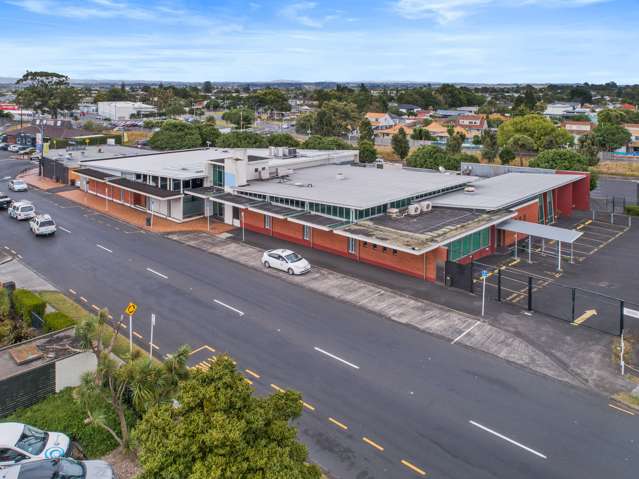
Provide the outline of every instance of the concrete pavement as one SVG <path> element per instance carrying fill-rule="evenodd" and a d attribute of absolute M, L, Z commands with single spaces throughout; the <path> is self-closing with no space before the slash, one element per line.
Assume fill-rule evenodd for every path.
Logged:
<path fill-rule="evenodd" d="M 302 391 L 308 406 L 299 422 L 301 439 L 308 444 L 313 458 L 337 477 L 385 478 L 422 476 L 454 478 L 535 477 L 569 478 L 602 476 L 635 478 L 639 457 L 636 439 L 637 417 L 610 407 L 604 397 L 525 371 L 488 355 L 469 350 L 396 323 L 342 301 L 336 301 L 273 276 L 142 231 L 103 216 L 49 193 L 29 192 L 38 209 L 52 214 L 62 229 L 54 238 L 33 238 L 25 223 L 17 223 L 0 213 L 0 242 L 23 256 L 24 261 L 88 308 L 108 306 L 114 315 L 131 299 L 141 306 L 135 321 L 136 342 L 147 345 L 150 312 L 159 314 L 155 341 L 162 355 L 187 342 L 194 347 L 193 364 L 199 364 L 221 351 L 229 351 L 237 360 L 239 369 L 255 372 L 260 378 L 250 375 L 259 394 L 288 387 Z"/>

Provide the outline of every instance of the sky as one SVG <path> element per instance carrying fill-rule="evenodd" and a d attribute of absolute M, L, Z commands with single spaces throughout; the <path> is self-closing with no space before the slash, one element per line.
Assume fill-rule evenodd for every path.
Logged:
<path fill-rule="evenodd" d="M 155 1 L 137 0 L 0 0 L 0 52 L 0 77 L 19 77 L 27 70 L 56 71 L 77 79 L 172 81 L 392 81 L 502 83 L 596 82 L 639 83 L 639 27 L 639 0 L 189 0 Z"/>

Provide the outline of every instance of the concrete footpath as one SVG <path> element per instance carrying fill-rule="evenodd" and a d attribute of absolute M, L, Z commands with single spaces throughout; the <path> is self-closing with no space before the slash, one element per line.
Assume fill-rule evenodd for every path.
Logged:
<path fill-rule="evenodd" d="M 611 352 L 607 345 L 599 340 L 574 343 L 575 338 L 566 338 L 566 350 L 570 352 L 569 356 L 553 353 L 528 341 L 518 334 L 516 327 L 509 331 L 467 314 L 350 276 L 319 267 L 314 267 L 311 272 L 303 276 L 291 276 L 279 271 L 271 270 L 267 272 L 286 281 L 303 286 L 336 299 L 356 305 L 391 320 L 399 322 L 445 339 L 453 343 L 480 350 L 537 372 L 577 386 L 589 386 L 611 394 L 618 391 L 630 391 L 634 386 L 619 376 L 609 364 Z M 262 249 L 233 240 L 226 234 L 214 236 L 204 233 L 168 233 L 169 238 L 243 264 L 254 269 L 264 269 L 261 263 Z M 545 332 L 553 335 L 553 331 L 541 330 L 538 343 L 543 344 Z M 602 364 L 592 364 L 598 357 Z M 524 318 L 530 323 L 532 318 Z M 516 322 L 522 319 L 513 317 Z"/>

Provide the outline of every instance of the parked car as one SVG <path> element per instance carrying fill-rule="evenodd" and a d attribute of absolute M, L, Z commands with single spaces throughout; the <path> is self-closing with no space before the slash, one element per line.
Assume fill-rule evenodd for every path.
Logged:
<path fill-rule="evenodd" d="M 56 225 L 50 215 L 46 214 L 42 214 L 36 216 L 30 220 L 29 225 L 34 235 L 39 236 L 43 236 L 54 235 L 56 231 Z"/>
<path fill-rule="evenodd" d="M 8 186 L 10 190 L 17 192 L 21 192 L 28 191 L 28 187 L 27 183 L 23 180 L 17 179 L 12 179 L 14 180 L 10 180 Z"/>
<path fill-rule="evenodd" d="M 8 143 L 2 142 L 0 144 L 0 150 L 7 151 L 10 145 Z"/>
<path fill-rule="evenodd" d="M 271 267 L 285 271 L 290 275 L 299 275 L 310 271 L 311 267 L 308 261 L 298 254 L 290 250 L 284 249 L 273 249 L 265 252 L 262 257 L 262 263 L 267 268 L 271 268 Z"/>
<path fill-rule="evenodd" d="M 8 209 L 9 218 L 10 217 L 17 220 L 24 220 L 36 217 L 35 208 L 31 202 L 27 201 L 15 201 L 14 199 Z"/>
<path fill-rule="evenodd" d="M 10 144 L 7 149 L 11 152 L 17 152 L 21 145 L 17 144 Z"/>
<path fill-rule="evenodd" d="M 0 192 L 0 209 L 8 209 L 12 201 L 12 199 L 4 193 Z"/>
<path fill-rule="evenodd" d="M 64 457 L 65 458 L 47 459 L 12 466 L 0 471 L 0 479 L 116 479 L 113 469 L 107 462 L 99 460 L 78 461 L 73 459 Z"/>
<path fill-rule="evenodd" d="M 0 468 L 14 465 L 18 463 L 63 457 L 69 452 L 70 441 L 69 437 L 62 433 L 56 432 L 46 432 L 34 427 L 25 424 L 12 422 L 0 423 Z M 0 478 L 2 478 L 2 471 L 0 471 Z"/>

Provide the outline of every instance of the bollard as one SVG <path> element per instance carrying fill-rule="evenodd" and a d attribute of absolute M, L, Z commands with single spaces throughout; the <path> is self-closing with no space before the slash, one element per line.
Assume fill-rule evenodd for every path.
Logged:
<path fill-rule="evenodd" d="M 576 294 L 576 290 L 573 286 L 572 291 L 572 296 L 571 315 L 571 322 L 574 322 L 575 318 L 575 310 Z"/>
<path fill-rule="evenodd" d="M 501 302 L 501 294 L 502 274 L 502 270 L 500 269 L 498 269 L 497 286 L 497 298 L 498 302 Z"/>
<path fill-rule="evenodd" d="M 528 278 L 528 311 L 532 311 L 532 278 L 530 275 Z"/>

